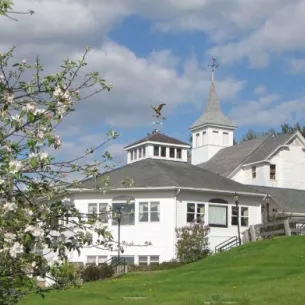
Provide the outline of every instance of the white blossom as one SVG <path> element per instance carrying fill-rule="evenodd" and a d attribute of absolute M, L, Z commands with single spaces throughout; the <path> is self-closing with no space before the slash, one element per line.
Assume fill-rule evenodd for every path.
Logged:
<path fill-rule="evenodd" d="M 14 99 L 14 95 L 12 94 L 6 94 L 5 96 L 5 100 L 7 104 L 12 104 L 12 103 Z"/>
<path fill-rule="evenodd" d="M 12 151 L 11 147 L 5 145 L 5 146 L 2 147 L 2 149 L 6 152 L 12 152 Z"/>
<path fill-rule="evenodd" d="M 14 241 L 16 237 L 15 234 L 11 233 L 5 233 L 4 236 L 4 241 L 5 243 L 10 244 Z"/>
<path fill-rule="evenodd" d="M 22 64 L 26 64 L 26 59 L 24 59 L 20 62 L 22 62 Z"/>
<path fill-rule="evenodd" d="M 17 207 L 16 203 L 12 202 L 6 202 L 3 206 L 4 214 L 8 213 L 6 212 L 14 211 L 18 208 Z"/>
<path fill-rule="evenodd" d="M 40 228 L 32 225 L 29 225 L 25 230 L 25 232 L 29 232 L 30 233 L 35 237 L 39 237 L 43 236 L 44 232 L 43 229 Z"/>
<path fill-rule="evenodd" d="M 56 135 L 54 138 L 54 145 L 55 149 L 59 148 L 61 145 L 61 140 L 60 136 Z"/>
<path fill-rule="evenodd" d="M 15 115 L 11 117 L 12 121 L 16 122 L 19 126 L 22 122 L 22 120 L 19 115 Z"/>
<path fill-rule="evenodd" d="M 24 111 L 27 113 L 33 113 L 35 111 L 36 107 L 34 103 L 32 102 L 27 103 L 23 108 L 23 112 Z"/>
<path fill-rule="evenodd" d="M 15 174 L 21 170 L 22 166 L 22 162 L 17 160 L 12 160 L 14 161 L 10 161 L 9 164 L 9 171 L 11 174 Z"/>
<path fill-rule="evenodd" d="M 44 135 L 43 131 L 39 130 L 41 131 L 38 131 L 36 136 L 39 141 L 42 141 L 43 140 L 45 135 Z"/>
<path fill-rule="evenodd" d="M 11 257 L 16 258 L 17 254 L 21 252 L 22 252 L 22 247 L 20 243 L 16 242 L 15 242 L 13 246 L 10 249 L 10 253 Z"/>
<path fill-rule="evenodd" d="M 3 185 L 5 181 L 4 179 L 0 178 L 0 185 Z"/>
<path fill-rule="evenodd" d="M 0 83 L 4 81 L 4 75 L 2 74 L 0 74 Z"/>

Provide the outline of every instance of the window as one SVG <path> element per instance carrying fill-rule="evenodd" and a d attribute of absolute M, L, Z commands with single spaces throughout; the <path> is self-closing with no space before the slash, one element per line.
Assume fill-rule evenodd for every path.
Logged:
<path fill-rule="evenodd" d="M 176 150 L 177 156 L 175 156 L 179 159 L 183 158 L 182 157 L 182 149 L 178 148 L 177 148 L 177 152 Z"/>
<path fill-rule="evenodd" d="M 275 180 L 276 178 L 276 166 L 275 164 L 271 164 L 270 167 L 270 178 L 271 180 Z"/>
<path fill-rule="evenodd" d="M 227 206 L 215 205 L 209 205 L 208 215 L 209 221 L 209 225 L 212 227 L 226 227 L 228 226 L 227 215 L 227 210 L 228 212 Z M 225 204 L 229 203 L 225 200 L 220 198 L 216 198 L 209 200 L 209 203 Z"/>
<path fill-rule="evenodd" d="M 154 146 L 154 156 L 159 156 L 159 146 Z"/>
<path fill-rule="evenodd" d="M 229 145 L 229 133 L 227 132 L 223 132 L 223 145 Z"/>
<path fill-rule="evenodd" d="M 139 150 L 138 156 L 139 154 L 139 158 L 142 158 L 142 148 L 139 148 L 138 152 Z"/>
<path fill-rule="evenodd" d="M 233 205 L 232 209 L 231 224 L 232 225 L 238 225 L 238 220 L 237 222 L 238 218 L 238 211 L 237 207 L 234 207 Z"/>
<path fill-rule="evenodd" d="M 200 146 L 200 135 L 198 132 L 196 135 L 196 145 L 195 143 L 196 147 L 198 147 Z"/>
<path fill-rule="evenodd" d="M 170 158 L 175 158 L 175 148 L 170 148 Z"/>
<path fill-rule="evenodd" d="M 136 150 L 133 150 L 133 155 L 134 155 L 133 159 L 136 160 L 137 158 L 137 154 Z"/>
<path fill-rule="evenodd" d="M 249 216 L 248 207 L 240 207 L 240 215 L 239 213 L 240 221 L 240 225 L 248 227 L 249 223 Z M 232 207 L 232 214 L 231 225 L 238 225 L 238 221 L 237 220 L 238 218 L 237 207 Z"/>
<path fill-rule="evenodd" d="M 160 206 L 159 202 L 140 202 L 139 205 L 139 221 L 142 222 L 159 222 L 160 220 Z"/>
<path fill-rule="evenodd" d="M 139 266 L 147 266 L 148 264 L 148 256 L 139 256 Z"/>
<path fill-rule="evenodd" d="M 256 166 L 252 166 L 252 179 L 255 179 L 256 177 Z"/>
<path fill-rule="evenodd" d="M 121 225 L 134 225 L 135 221 L 135 217 L 134 213 L 135 209 L 135 204 L 133 203 L 127 203 L 129 204 L 123 203 L 113 203 L 112 206 L 113 212 L 117 214 L 120 211 L 122 215 L 121 218 Z M 118 223 L 117 217 L 112 219 L 112 224 L 115 225 L 119 224 Z"/>
<path fill-rule="evenodd" d="M 98 265 L 103 264 L 107 261 L 107 256 L 98 256 L 98 262 L 97 260 Z"/>
<path fill-rule="evenodd" d="M 159 256 L 139 256 L 139 266 L 142 266 L 155 265 L 159 264 Z"/>
<path fill-rule="evenodd" d="M 132 162 L 133 159 L 133 151 L 130 151 L 130 156 Z"/>
<path fill-rule="evenodd" d="M 87 264 L 92 264 L 96 265 L 96 256 L 87 256 Z"/>
<path fill-rule="evenodd" d="M 213 144 L 219 144 L 218 138 L 219 134 L 219 132 L 217 131 L 213 131 Z"/>
<path fill-rule="evenodd" d="M 103 223 L 108 223 L 108 214 L 107 210 L 108 204 L 106 203 L 100 203 L 99 206 L 99 214 L 98 219 Z"/>
<path fill-rule="evenodd" d="M 146 147 L 143 147 L 142 150 L 142 156 L 145 157 L 146 155 Z"/>
<path fill-rule="evenodd" d="M 96 214 L 97 214 L 97 203 L 89 203 L 88 206 L 88 220 L 93 219 L 93 215 Z"/>
<path fill-rule="evenodd" d="M 159 264 L 159 256 L 150 256 L 150 265 L 154 265 Z"/>
<path fill-rule="evenodd" d="M 249 211 L 248 207 L 241 207 L 241 215 L 240 213 L 241 219 L 241 226 L 247 226 L 248 228 L 249 222 Z"/>
<path fill-rule="evenodd" d="M 202 143 L 203 145 L 206 144 L 206 131 L 202 132 Z"/>
<path fill-rule="evenodd" d="M 204 222 L 205 210 L 205 206 L 204 204 L 196 203 L 187 203 L 187 221 L 188 223 L 196 221 L 197 222 Z"/>
<path fill-rule="evenodd" d="M 134 265 L 134 256 L 120 256 L 121 259 L 125 259 L 126 264 L 129 265 Z M 115 261 L 116 261 L 117 257 L 118 256 L 112 256 L 111 258 Z"/>
<path fill-rule="evenodd" d="M 166 157 L 166 147 L 162 146 L 161 149 L 161 157 Z"/>

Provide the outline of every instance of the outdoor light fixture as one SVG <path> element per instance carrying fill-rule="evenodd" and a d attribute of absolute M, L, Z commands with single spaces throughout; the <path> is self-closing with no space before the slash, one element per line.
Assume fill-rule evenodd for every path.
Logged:
<path fill-rule="evenodd" d="M 269 204 L 270 202 L 271 197 L 269 196 L 271 195 L 267 194 L 266 199 L 266 203 Z"/>
<path fill-rule="evenodd" d="M 233 196 L 236 206 L 237 212 L 237 223 L 238 235 L 239 247 L 241 244 L 240 227 L 240 221 L 239 217 L 240 219 L 239 206 L 239 196 L 237 192 L 235 191 L 234 195 Z"/>
<path fill-rule="evenodd" d="M 235 192 L 233 197 L 235 202 L 238 201 L 239 197 L 238 193 Z"/>

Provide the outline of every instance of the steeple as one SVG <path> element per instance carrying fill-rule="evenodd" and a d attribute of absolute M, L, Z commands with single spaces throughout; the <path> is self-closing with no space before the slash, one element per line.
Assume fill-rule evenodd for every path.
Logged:
<path fill-rule="evenodd" d="M 216 154 L 221 149 L 233 145 L 233 133 L 236 128 L 232 121 L 224 115 L 221 109 L 219 100 L 217 96 L 214 80 L 214 74 L 215 70 L 218 66 L 214 57 L 212 57 L 212 64 L 208 66 L 212 68 L 212 79 L 205 111 L 195 123 L 190 128 L 192 135 L 192 164 L 195 165 L 206 162 Z"/>
<path fill-rule="evenodd" d="M 197 128 L 208 124 L 235 128 L 235 126 L 231 120 L 224 115 L 221 109 L 215 86 L 214 81 L 212 81 L 210 87 L 210 89 L 206 108 L 204 112 L 201 116 L 190 128 L 191 129 Z"/>

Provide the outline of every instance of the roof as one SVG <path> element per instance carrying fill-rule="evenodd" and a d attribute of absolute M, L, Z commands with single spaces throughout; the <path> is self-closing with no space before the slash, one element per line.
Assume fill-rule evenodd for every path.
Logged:
<path fill-rule="evenodd" d="M 272 199 L 276 202 L 282 211 L 282 212 L 295 213 L 305 213 L 305 192 L 304 190 L 300 190 L 283 188 L 274 187 L 256 186 L 251 186 L 254 188 L 259 192 L 262 192 L 270 195 Z"/>
<path fill-rule="evenodd" d="M 198 166 L 205 169 L 209 170 L 217 174 L 227 177 L 231 173 L 239 166 L 244 164 L 248 164 L 265 160 L 269 155 L 275 151 L 277 147 L 286 143 L 292 136 L 292 134 L 273 135 L 269 134 L 269 135 L 264 136 L 235 145 L 228 147 L 222 149 L 218 152 L 208 161 L 204 163 L 199 164 Z"/>
<path fill-rule="evenodd" d="M 212 82 L 210 88 L 207 104 L 205 111 L 201 116 L 190 128 L 191 129 L 207 124 L 220 125 L 222 125 L 235 128 L 235 126 L 231 120 L 224 115 L 221 109 L 219 101 L 217 96 L 215 87 L 214 82 Z"/>
<path fill-rule="evenodd" d="M 146 137 L 139 140 L 125 147 L 125 149 L 130 147 L 136 145 L 149 141 L 154 142 L 159 142 L 169 144 L 182 145 L 186 146 L 190 146 L 190 144 L 168 136 L 164 134 L 157 132 L 159 131 L 155 131 L 151 134 L 148 134 Z"/>
<path fill-rule="evenodd" d="M 129 164 L 101 175 L 101 177 L 109 176 L 110 183 L 109 188 L 123 188 L 121 181 L 128 178 L 133 179 L 135 183 L 134 187 L 158 187 L 201 188 L 236 192 L 258 193 L 253 188 L 239 183 L 211 172 L 185 162 L 170 161 L 166 160 L 146 159 Z M 82 184 L 80 188 L 92 188 L 96 185 L 93 179 L 89 179 Z"/>

